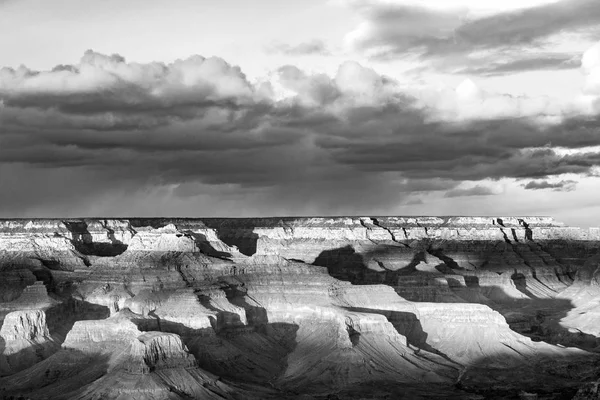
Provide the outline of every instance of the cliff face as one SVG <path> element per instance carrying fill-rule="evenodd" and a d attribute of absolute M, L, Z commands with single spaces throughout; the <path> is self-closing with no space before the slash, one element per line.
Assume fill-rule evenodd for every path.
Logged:
<path fill-rule="evenodd" d="M 0 373 L 5 374 L 25 369 L 44 359 L 57 350 L 57 345 L 54 341 L 49 332 L 46 321 L 46 316 L 44 310 L 27 310 L 23 311 L 15 311 L 10 313 L 5 316 L 2 327 L 0 329 L 0 341 L 4 344 L 0 358 Z"/>
<path fill-rule="evenodd" d="M 0 220 L 0 322 L 0 385 L 8 395 L 24 395 L 34 398 L 300 398 L 304 395 L 351 398 L 376 384 L 382 398 L 408 392 L 414 398 L 463 398 L 497 391 L 510 395 L 523 390 L 567 395 L 595 377 L 597 354 L 600 229 L 569 228 L 548 217 L 339 217 L 333 218 Z"/>

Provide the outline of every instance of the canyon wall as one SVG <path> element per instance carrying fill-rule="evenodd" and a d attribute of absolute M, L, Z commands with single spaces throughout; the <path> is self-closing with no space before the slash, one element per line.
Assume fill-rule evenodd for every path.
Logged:
<path fill-rule="evenodd" d="M 410 398 L 486 398 L 492 393 L 509 396 L 526 389 L 542 395 L 572 395 L 597 378 L 597 356 L 600 228 L 571 228 L 548 217 L 336 217 L 232 219 L 218 218 L 182 219 L 172 218 L 0 220 L 0 388 L 0 398 L 21 395 L 38 399 L 145 398 L 326 398 L 359 398 L 367 391 L 375 398 L 409 393 Z"/>

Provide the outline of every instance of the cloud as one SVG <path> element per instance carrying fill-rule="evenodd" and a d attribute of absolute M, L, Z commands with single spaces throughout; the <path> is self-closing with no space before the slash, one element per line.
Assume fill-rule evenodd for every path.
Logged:
<path fill-rule="evenodd" d="M 596 28 L 600 20 L 600 3 L 594 0 L 569 0 L 551 1 L 529 7 L 482 13 L 477 11 L 478 5 L 467 2 L 450 3 L 445 7 L 440 7 L 440 3 L 435 1 L 415 2 L 408 0 L 381 0 L 377 1 L 364 0 L 351 3 L 363 19 L 358 27 L 347 35 L 346 40 L 352 47 L 373 57 L 385 59 L 412 56 L 416 55 L 422 58 L 444 60 L 446 69 L 468 63 L 472 72 L 503 74 L 540 69 L 559 69 L 572 67 L 567 54 L 558 54 L 548 57 L 543 47 L 551 46 L 553 38 L 559 35 L 571 34 L 587 36 L 587 32 Z M 485 65 L 477 67 L 477 60 L 473 61 L 468 57 L 482 52 L 487 52 L 486 63 L 497 64 L 489 71 Z"/>
<path fill-rule="evenodd" d="M 585 80 L 580 101 L 580 105 L 588 114 L 597 115 L 600 111 L 600 41 L 584 52 L 581 62 L 581 69 L 584 75 Z"/>
<path fill-rule="evenodd" d="M 545 100 L 489 94 L 468 80 L 455 89 L 422 96 L 409 92 L 394 80 L 353 61 L 343 63 L 333 75 L 306 72 L 291 64 L 276 69 L 264 79 L 249 83 L 241 69 L 218 58 L 191 57 L 168 64 L 127 62 L 123 56 L 87 52 L 77 65 L 62 65 L 44 72 L 25 68 L 0 70 L 0 170 L 2 215 L 111 214 L 198 214 L 235 212 L 239 215 L 292 214 L 388 213 L 413 198 L 414 194 L 452 197 L 498 193 L 490 182 L 506 179 L 561 179 L 564 174 L 590 175 L 600 164 L 600 152 L 587 147 L 600 145 L 597 130 L 600 124 L 597 114 L 568 115 Z M 595 52 L 589 52 L 582 60 L 587 75 L 595 74 Z M 548 113 L 560 117 L 549 124 L 539 117 Z"/>
<path fill-rule="evenodd" d="M 491 195 L 498 194 L 494 189 L 486 186 L 477 185 L 470 188 L 460 188 L 454 189 L 445 193 L 444 197 L 449 198 L 457 197 L 474 196 L 487 196 Z"/>
<path fill-rule="evenodd" d="M 594 0 L 561 0 L 521 10 L 506 12 L 466 22 L 457 29 L 457 41 L 471 46 L 492 48 L 507 45 L 522 45 L 533 44 L 554 34 L 567 31 L 576 31 L 580 29 L 594 27 L 600 20 L 600 5 Z"/>
<path fill-rule="evenodd" d="M 78 65 L 60 65 L 49 71 L 34 71 L 22 66 L 18 69 L 6 68 L 0 69 L 0 94 L 5 105 L 23 108 L 31 107 L 40 108 L 57 108 L 64 113 L 73 114 L 93 114 L 103 112 L 126 113 L 149 113 L 165 111 L 171 113 L 174 107 L 186 110 L 209 105 L 233 107 L 251 103 L 255 94 L 252 87 L 239 67 L 233 66 L 218 57 L 205 58 L 201 56 L 194 56 L 168 64 L 155 62 L 146 64 L 127 63 L 124 57 L 115 54 L 109 56 L 87 50 Z"/>
<path fill-rule="evenodd" d="M 489 59 L 485 59 L 475 65 L 469 67 L 456 70 L 455 73 L 486 76 L 499 76 L 508 74 L 539 70 L 551 70 L 572 69 L 579 68 L 581 64 L 579 58 L 571 54 L 551 53 L 547 54 L 543 53 L 539 53 L 529 57 L 514 58 L 504 61 L 494 61 Z"/>
<path fill-rule="evenodd" d="M 291 56 L 314 55 L 330 55 L 331 52 L 323 41 L 319 39 L 314 39 L 309 41 L 295 44 L 277 43 L 271 45 L 266 48 L 267 53 L 283 54 Z"/>
<path fill-rule="evenodd" d="M 487 92 L 481 89 L 470 79 L 466 79 L 455 88 L 449 87 L 421 89 L 418 94 L 418 105 L 428 110 L 428 121 L 465 121 L 488 120 L 515 118 L 560 118 L 567 114 L 566 110 L 570 106 L 568 102 L 549 98 L 543 96 L 533 97 L 522 95 L 517 96 Z"/>
<path fill-rule="evenodd" d="M 575 185 L 576 187 L 577 182 L 572 180 L 563 180 L 556 182 L 551 182 L 545 180 L 541 181 L 531 181 L 522 186 L 527 190 L 538 190 L 551 189 L 555 191 L 571 191 L 575 190 Z"/>

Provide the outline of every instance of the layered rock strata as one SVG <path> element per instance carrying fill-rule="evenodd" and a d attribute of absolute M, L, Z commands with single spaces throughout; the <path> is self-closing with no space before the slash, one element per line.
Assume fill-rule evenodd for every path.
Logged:
<path fill-rule="evenodd" d="M 135 399 L 238 398 L 301 398 L 305 396 L 357 396 L 375 384 L 384 397 L 404 391 L 416 398 L 464 398 L 488 395 L 492 387 L 511 397 L 524 389 L 549 396 L 573 394 L 586 382 L 592 382 L 597 374 L 597 279 L 600 230 L 569 228 L 548 217 L 340 217 L 332 218 L 194 219 L 136 219 L 0 220 L 0 351 L 0 384 L 6 396 L 21 395 L 36 398 L 131 398 Z"/>

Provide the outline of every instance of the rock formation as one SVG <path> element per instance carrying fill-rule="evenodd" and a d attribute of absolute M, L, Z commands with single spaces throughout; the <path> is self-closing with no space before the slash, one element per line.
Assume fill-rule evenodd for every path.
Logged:
<path fill-rule="evenodd" d="M 20 396 L 38 399 L 176 399 L 441 398 L 569 398 L 597 392 L 600 324 L 600 229 L 570 228 L 547 217 L 337 217 L 333 218 L 0 220 L 0 399 Z"/>
<path fill-rule="evenodd" d="M 47 357 L 54 352 L 57 346 L 50 334 L 47 326 L 45 312 L 42 310 L 25 310 L 11 312 L 4 317 L 2 328 L 0 330 L 0 339 L 3 343 L 2 353 L 0 355 L 0 373 L 4 374 L 24 369 Z"/>

